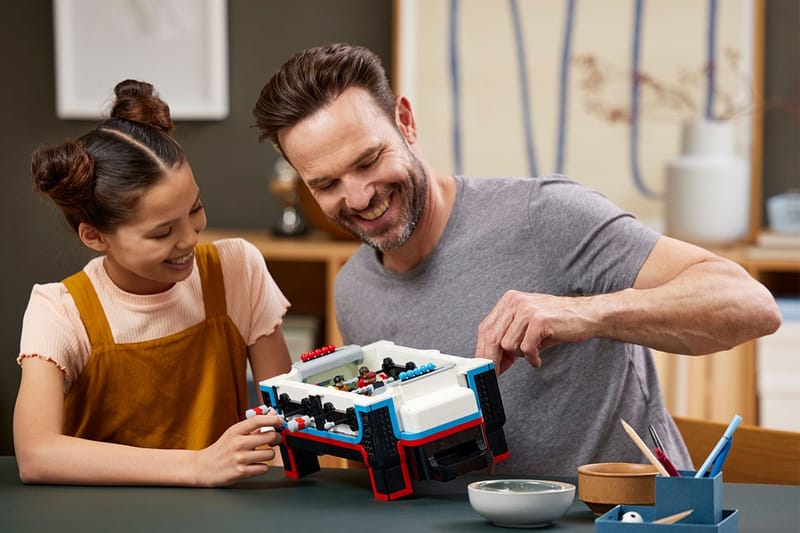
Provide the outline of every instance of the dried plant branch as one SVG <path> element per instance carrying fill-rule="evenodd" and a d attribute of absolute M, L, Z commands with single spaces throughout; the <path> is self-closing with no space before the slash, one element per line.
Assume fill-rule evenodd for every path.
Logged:
<path fill-rule="evenodd" d="M 702 116 L 707 77 L 710 69 L 716 69 L 714 118 L 727 119 L 740 115 L 753 107 L 751 86 L 741 67 L 741 52 L 731 49 L 724 49 L 721 55 L 724 69 L 710 63 L 694 69 L 680 68 L 674 80 L 664 80 L 644 71 L 637 72 L 635 78 L 639 92 L 639 115 L 646 117 L 678 117 L 682 119 Z M 592 54 L 582 54 L 574 56 L 571 62 L 578 73 L 577 81 L 579 90 L 584 93 L 584 104 L 589 113 L 593 114 L 610 123 L 630 123 L 632 118 L 629 98 L 631 78 L 630 72 L 605 61 Z"/>

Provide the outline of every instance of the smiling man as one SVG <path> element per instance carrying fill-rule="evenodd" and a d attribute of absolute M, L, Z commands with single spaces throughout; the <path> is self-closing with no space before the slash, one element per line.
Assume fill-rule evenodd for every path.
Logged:
<path fill-rule="evenodd" d="M 669 352 L 698 355 L 724 350 L 752 338 L 773 332 L 780 324 L 780 314 L 770 293 L 737 265 L 703 249 L 654 232 L 595 192 L 566 177 L 476 179 L 438 173 L 422 159 L 411 102 L 392 93 L 379 58 L 363 47 L 337 44 L 304 50 L 291 57 L 265 85 L 253 110 L 262 140 L 268 138 L 297 171 L 325 213 L 365 243 L 339 273 L 335 288 L 337 318 L 345 343 L 364 344 L 383 338 L 404 345 L 494 360 L 507 414 L 505 430 L 511 458 L 497 468 L 517 474 L 574 476 L 577 465 L 602 461 L 643 461 L 643 457 L 618 424 L 622 417 L 642 435 L 654 424 L 678 468 L 692 468 L 683 441 L 664 405 L 649 347 Z"/>

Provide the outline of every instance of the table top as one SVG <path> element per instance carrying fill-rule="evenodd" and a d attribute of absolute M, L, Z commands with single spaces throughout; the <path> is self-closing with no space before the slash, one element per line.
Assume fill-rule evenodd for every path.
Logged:
<path fill-rule="evenodd" d="M 490 476 L 478 474 L 465 475 L 449 482 L 424 481 L 416 483 L 414 496 L 390 502 L 374 500 L 366 469 L 327 469 L 298 480 L 286 478 L 281 468 L 274 468 L 264 474 L 225 488 L 104 487 L 25 485 L 19 481 L 14 457 L 0 457 L 0 532 L 56 531 L 60 533 L 101 531 L 149 533 L 187 531 L 194 533 L 228 531 L 323 531 L 329 532 L 367 530 L 402 533 L 501 531 L 472 510 L 468 501 L 466 484 Z M 800 486 L 725 484 L 723 508 L 739 510 L 739 532 L 800 531 Z M 594 516 L 577 497 L 567 514 L 543 531 L 594 531 Z"/>

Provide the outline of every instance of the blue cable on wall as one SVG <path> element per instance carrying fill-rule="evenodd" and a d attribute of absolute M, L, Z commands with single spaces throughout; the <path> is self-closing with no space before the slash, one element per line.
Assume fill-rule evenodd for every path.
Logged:
<path fill-rule="evenodd" d="M 646 197 L 656 199 L 661 196 L 647 187 L 642 179 L 639 166 L 639 92 L 640 48 L 644 0 L 637 0 L 635 4 L 633 44 L 631 74 L 631 121 L 630 140 L 631 170 L 636 188 Z M 709 0 L 707 35 L 707 95 L 705 111 L 705 117 L 709 119 L 713 117 L 713 111 L 715 78 L 714 74 L 715 66 L 716 12 L 716 0 Z"/>
<path fill-rule="evenodd" d="M 644 0 L 636 0 L 635 4 L 631 72 L 631 117 L 630 140 L 630 162 L 634 183 L 638 191 L 645 197 L 655 199 L 660 195 L 652 190 L 644 183 L 640 173 L 638 140 L 639 136 L 639 96 L 640 48 L 643 10 L 644 6 Z"/>
<path fill-rule="evenodd" d="M 530 176 L 538 176 L 538 170 L 532 122 L 532 115 L 529 96 L 530 92 L 527 69 L 524 38 L 517 0 L 509 0 L 517 54 L 518 67 L 520 71 L 520 93 L 523 110 L 523 124 L 525 135 L 526 152 Z M 569 69 L 576 0 L 568 0 L 562 46 L 557 130 L 556 161 L 555 165 L 557 174 L 563 172 L 566 149 Z M 461 174 L 462 160 L 461 139 L 462 135 L 460 116 L 461 100 L 457 29 L 459 5 L 459 0 L 451 0 L 450 5 L 449 32 L 449 66 L 452 98 L 451 102 L 452 116 L 452 136 L 454 165 L 456 174 Z"/>
<path fill-rule="evenodd" d="M 452 135 L 454 166 L 454 170 L 456 174 L 461 174 L 462 157 L 461 152 L 460 97 L 460 86 L 458 63 L 458 54 L 457 25 L 459 0 L 451 0 L 450 5 L 449 44 L 450 74 L 452 101 L 451 105 L 452 117 Z"/>
<path fill-rule="evenodd" d="M 715 88 L 715 81 L 716 59 L 715 55 L 716 43 L 717 0 L 709 0 L 708 20 L 707 41 L 707 75 L 706 79 L 707 83 L 706 96 L 705 118 L 709 120 L 713 119 L 713 108 Z"/>
<path fill-rule="evenodd" d="M 569 86 L 569 72 L 573 26 L 576 0 L 568 0 L 566 10 L 567 10 L 562 45 L 561 70 L 560 80 L 559 103 L 558 132 L 557 149 L 555 171 L 560 174 L 563 173 L 565 154 L 565 150 L 567 123 L 567 110 Z"/>
<path fill-rule="evenodd" d="M 536 156 L 534 146 L 531 109 L 530 109 L 528 76 L 527 71 L 524 38 L 520 20 L 517 0 L 509 0 L 509 4 L 513 24 L 518 66 L 520 74 L 520 92 L 522 107 L 523 121 L 526 145 L 526 153 L 528 161 L 529 171 L 529 176 L 537 176 L 537 171 Z"/>
<path fill-rule="evenodd" d="M 640 89 L 639 76 L 641 60 L 641 47 L 644 6 L 644 0 L 635 0 L 631 66 L 631 96 L 630 159 L 631 171 L 635 187 L 645 198 L 658 199 L 661 195 L 647 186 L 642 177 L 639 162 Z M 569 73 L 573 27 L 577 0 L 567 0 L 562 46 L 559 97 L 558 127 L 555 166 L 557 174 L 563 172 L 566 149 Z M 517 0 L 509 0 L 516 47 L 518 67 L 520 71 L 520 92 L 523 110 L 527 157 L 530 176 L 538 175 L 529 95 L 530 91 L 526 62 L 524 39 Z M 452 97 L 452 136 L 455 172 L 460 175 L 462 164 L 460 107 L 461 101 L 458 56 L 457 24 L 458 20 L 459 0 L 451 0 L 449 27 L 450 76 Z M 717 6 L 717 0 L 709 0 L 707 40 L 707 92 L 705 115 L 708 119 L 713 118 L 713 109 L 715 86 L 715 53 Z"/>

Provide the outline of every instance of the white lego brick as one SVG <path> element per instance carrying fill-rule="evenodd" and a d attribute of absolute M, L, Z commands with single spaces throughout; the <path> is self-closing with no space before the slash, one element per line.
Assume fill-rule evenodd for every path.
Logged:
<path fill-rule="evenodd" d="M 450 386 L 409 401 L 404 401 L 399 410 L 402 430 L 408 433 L 419 433 L 454 421 L 470 414 L 477 414 L 478 409 L 474 394 L 471 390 L 458 386 Z"/>

